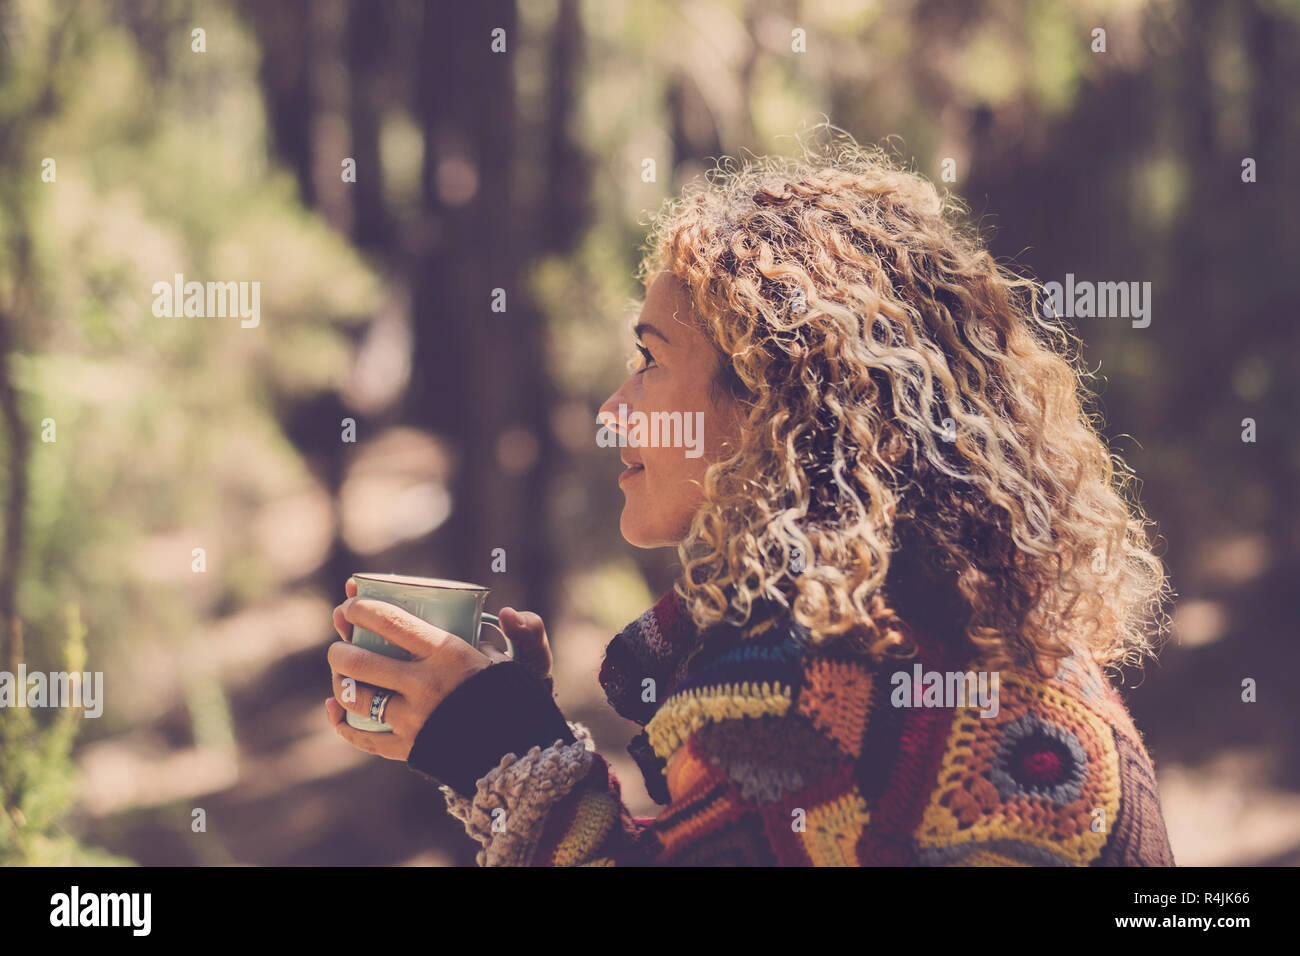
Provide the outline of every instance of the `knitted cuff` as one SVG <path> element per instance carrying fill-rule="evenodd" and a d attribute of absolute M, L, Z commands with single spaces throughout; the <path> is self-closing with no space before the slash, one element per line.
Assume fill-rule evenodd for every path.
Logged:
<path fill-rule="evenodd" d="M 435 709 L 417 735 L 406 761 L 409 767 L 465 795 L 474 795 L 478 779 L 497 764 L 503 754 L 522 754 L 534 747 L 547 747 L 558 741 L 571 745 L 575 740 L 568 724 L 552 697 L 549 682 L 540 681 L 516 661 L 502 661 L 483 668 L 453 690 Z"/>
<path fill-rule="evenodd" d="M 571 722 L 567 725 L 575 739 L 572 743 L 557 742 L 544 749 L 536 745 L 519 759 L 512 753 L 503 756 L 498 764 L 478 781 L 473 799 L 467 798 L 445 784 L 439 787 L 446 800 L 448 812 L 463 823 L 468 835 L 483 845 L 476 857 L 479 866 L 527 866 L 530 862 L 549 812 L 578 786 L 591 770 L 595 748 L 589 730 L 580 723 Z"/>

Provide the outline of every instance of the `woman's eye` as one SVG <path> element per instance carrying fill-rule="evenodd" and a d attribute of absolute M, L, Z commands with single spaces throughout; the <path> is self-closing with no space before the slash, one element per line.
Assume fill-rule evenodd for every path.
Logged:
<path fill-rule="evenodd" d="M 645 364 L 641 368 L 637 370 L 639 374 L 645 371 L 654 364 L 654 357 L 646 347 L 642 343 L 637 343 L 636 347 L 642 356 Z"/>

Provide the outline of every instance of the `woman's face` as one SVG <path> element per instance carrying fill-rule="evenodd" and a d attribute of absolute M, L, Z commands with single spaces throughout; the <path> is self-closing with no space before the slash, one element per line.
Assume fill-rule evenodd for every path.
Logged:
<path fill-rule="evenodd" d="M 675 546 L 683 539 L 702 500 L 702 477 L 710 464 L 731 454 L 739 435 L 739 405 L 725 392 L 715 400 L 713 384 L 719 364 L 718 350 L 699 329 L 684 282 L 668 273 L 660 273 L 650 285 L 635 331 L 642 356 L 637 368 L 600 408 L 599 418 L 617 437 L 623 463 L 629 467 L 617 479 L 626 497 L 619 528 L 629 544 L 644 548 Z"/>

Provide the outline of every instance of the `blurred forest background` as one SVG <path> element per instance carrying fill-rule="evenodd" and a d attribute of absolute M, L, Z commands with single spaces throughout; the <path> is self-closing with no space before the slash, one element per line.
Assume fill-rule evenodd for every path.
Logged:
<path fill-rule="evenodd" d="M 605 643 L 671 582 L 673 554 L 632 550 L 618 534 L 617 454 L 596 446 L 595 409 L 624 376 L 645 215 L 721 156 L 796 151 L 795 133 L 823 116 L 864 143 L 889 142 L 914 168 L 966 199 L 999 258 L 1044 280 L 1151 281 L 1152 323 L 1078 318 L 1115 450 L 1135 468 L 1178 592 L 1174 642 L 1123 688 L 1153 755 L 1179 864 L 1300 863 L 1300 720 L 1294 587 L 1300 576 L 1295 262 L 1300 261 L 1300 5 L 1294 2 L 722 0 L 299 0 L 229 3 L 164 0 L 0 0 L 0 573 L 1 669 L 104 671 L 105 713 L 0 710 L 0 861 L 7 863 L 276 864 L 472 864 L 476 847 L 445 811 L 441 794 L 403 765 L 354 751 L 328 727 L 330 613 L 351 571 L 397 571 L 477 581 L 494 589 L 489 601 L 541 612 L 553 638 L 558 696 L 569 718 L 589 722 L 638 815 L 657 813 L 624 747 L 634 728 L 606 706 L 595 679 Z M 154 282 L 260 281 L 262 319 L 154 317 Z M 1258 681 L 1258 703 L 1241 702 L 1244 678 Z"/>

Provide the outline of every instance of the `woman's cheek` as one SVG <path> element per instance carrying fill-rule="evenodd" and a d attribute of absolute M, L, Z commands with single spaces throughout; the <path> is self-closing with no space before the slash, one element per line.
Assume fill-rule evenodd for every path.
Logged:
<path fill-rule="evenodd" d="M 644 464 L 643 481 L 644 500 L 643 507 L 648 520 L 654 521 L 658 516 L 663 513 L 671 495 L 671 488 L 665 484 L 663 475 L 658 463 L 650 456 L 644 456 L 642 460 Z"/>
<path fill-rule="evenodd" d="M 664 449 L 665 454 L 659 458 L 653 488 L 655 510 L 669 535 L 678 536 L 688 528 L 699 500 L 699 493 L 693 481 L 692 470 L 682 455 L 681 449 Z"/>

